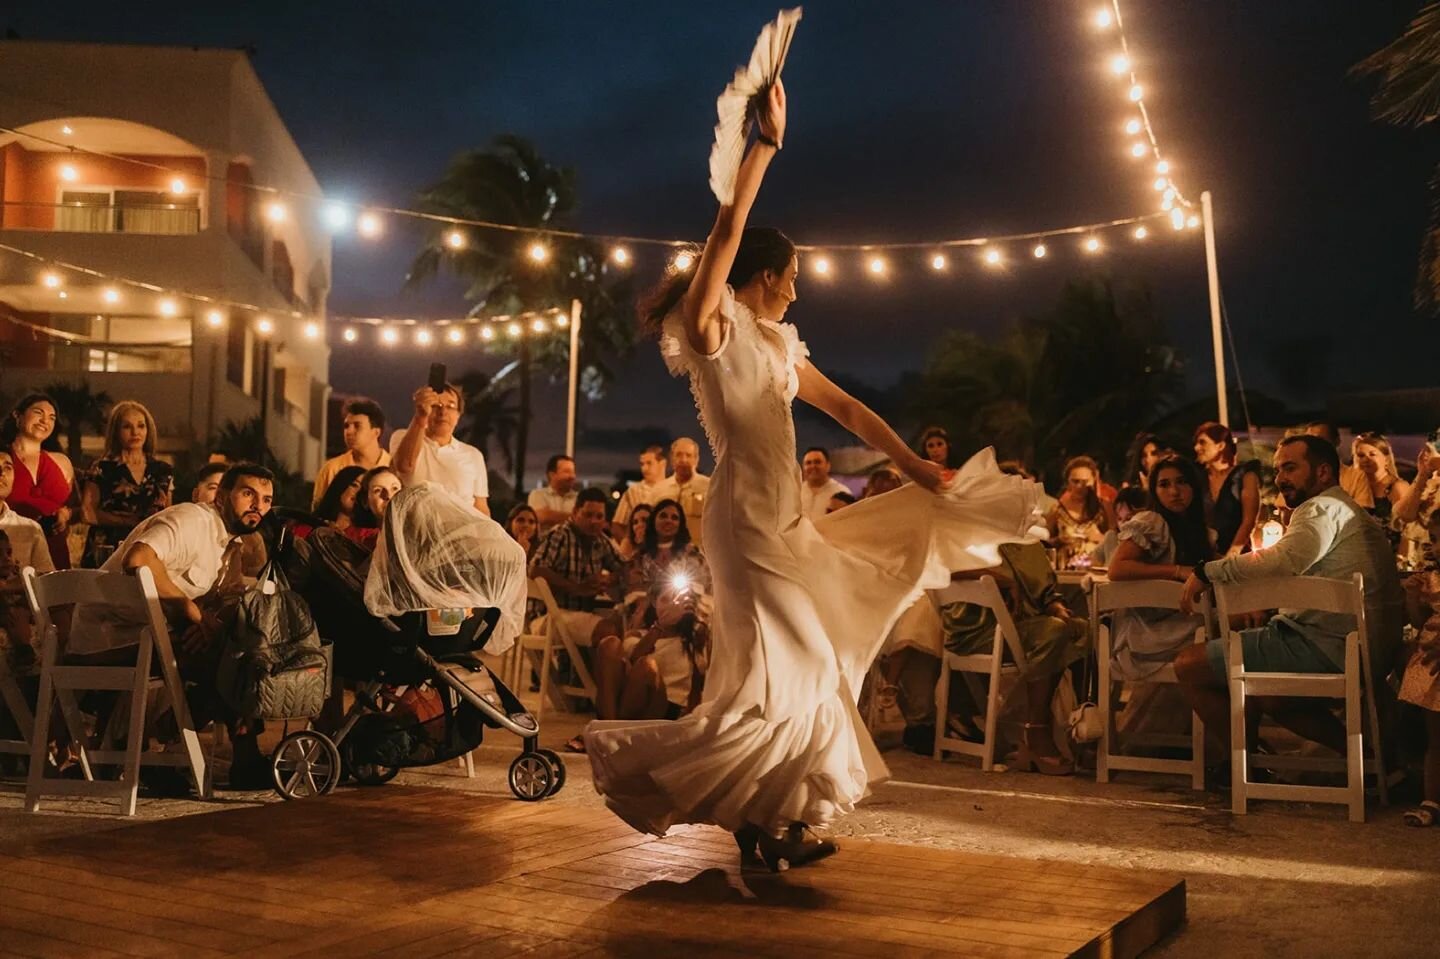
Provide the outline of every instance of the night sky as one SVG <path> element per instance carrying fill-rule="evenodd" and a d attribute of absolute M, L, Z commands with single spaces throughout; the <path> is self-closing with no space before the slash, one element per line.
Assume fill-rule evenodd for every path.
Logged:
<path fill-rule="evenodd" d="M 706 169 L 716 97 L 776 3 L 283 3 L 122 5 L 74 0 L 63 4 L 26 2 L 0 20 L 24 38 L 254 47 L 257 70 L 327 193 L 403 206 L 459 151 L 511 131 L 533 139 L 549 160 L 578 169 L 581 205 L 572 225 L 599 232 L 702 238 L 715 214 Z M 1349 66 L 1398 35 L 1419 2 L 1229 2 L 1225 0 L 1127 0 L 1121 6 L 1159 141 L 1187 195 L 1215 194 L 1221 275 L 1246 385 L 1315 405 L 1334 389 L 1433 385 L 1434 320 L 1411 311 L 1411 291 L 1435 148 L 1433 134 L 1381 126 L 1366 115 L 1370 85 L 1346 77 Z M 902 3 L 808 2 L 786 70 L 791 125 L 752 222 L 780 226 L 802 243 L 922 240 L 1021 232 L 1122 217 L 1155 209 L 1145 163 L 1125 155 L 1123 87 L 1104 70 L 1114 43 L 1088 26 L 1094 2 L 970 0 Z M 1212 390 L 1203 249 L 1198 231 L 1176 238 L 1164 224 L 1142 249 L 1112 234 L 1109 255 L 1097 261 L 1055 242 L 1052 257 L 996 275 L 964 255 L 946 277 L 928 276 L 918 257 L 884 283 L 869 281 L 852 257 L 832 283 L 804 276 L 791 314 L 821 368 L 883 386 L 922 364 L 928 345 L 946 328 L 988 331 L 1053 304 L 1065 279 L 1097 269 L 1151 284 L 1174 342 L 1185 352 L 1193 394 Z M 384 241 L 338 240 L 330 307 L 335 314 L 454 315 L 465 309 L 456 289 L 443 283 L 418 296 L 399 289 L 417 239 L 392 222 Z M 588 423 L 614 428 L 656 425 L 696 434 L 688 392 L 666 377 L 652 346 L 644 345 L 610 397 L 587 410 Z M 415 348 L 397 352 L 395 381 L 376 381 L 368 361 L 337 342 L 330 373 L 337 390 L 371 390 L 399 416 L 430 361 Z M 563 385 L 541 389 L 537 444 L 541 458 L 563 438 Z M 658 273 L 660 254 L 637 251 L 643 277 Z M 499 365 L 477 354 L 474 362 L 451 357 L 452 370 Z"/>

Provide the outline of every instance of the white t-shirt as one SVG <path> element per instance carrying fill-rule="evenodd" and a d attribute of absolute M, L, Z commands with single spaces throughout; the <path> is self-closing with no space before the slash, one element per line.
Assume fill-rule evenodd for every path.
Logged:
<path fill-rule="evenodd" d="M 832 478 L 828 478 L 826 483 L 817 489 L 802 480 L 801 485 L 801 508 L 803 514 L 814 520 L 826 515 L 830 500 L 836 493 L 850 492 L 845 486 Z"/>
<path fill-rule="evenodd" d="M 568 515 L 573 512 L 578 495 L 578 490 L 573 490 L 564 494 L 558 493 L 548 485 L 535 490 L 528 494 L 527 502 L 531 509 L 557 511 Z M 541 523 L 542 530 L 547 530 L 556 526 L 559 522 Z"/>
<path fill-rule="evenodd" d="M 209 504 L 182 503 L 164 510 L 142 521 L 125 539 L 101 568 L 104 572 L 124 572 L 124 555 L 135 545 L 145 543 L 155 552 L 175 586 L 189 599 L 197 599 L 212 590 L 222 571 L 227 547 L 238 538 L 229 533 L 217 509 Z M 135 625 L 108 620 L 92 606 L 85 606 L 76 617 L 69 644 L 70 652 L 85 653 L 134 644 L 137 640 Z"/>
<path fill-rule="evenodd" d="M 39 573 L 54 572 L 53 561 L 42 529 L 38 523 L 32 519 L 22 516 L 0 500 L 0 528 L 8 537 L 17 572 L 30 565 Z"/>
<path fill-rule="evenodd" d="M 488 498 L 488 475 L 484 455 L 478 448 L 452 437 L 451 443 L 441 446 L 427 436 L 423 436 L 420 450 L 413 473 L 400 476 L 406 486 L 428 481 L 437 483 L 469 502 L 476 498 Z M 395 458 L 408 429 L 399 429 L 393 433 L 390 443 L 391 456 Z"/>

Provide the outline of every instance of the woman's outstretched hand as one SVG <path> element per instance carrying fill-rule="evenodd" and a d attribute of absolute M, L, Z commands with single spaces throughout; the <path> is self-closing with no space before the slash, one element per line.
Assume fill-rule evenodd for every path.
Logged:
<path fill-rule="evenodd" d="M 760 132 L 778 144 L 783 144 L 787 116 L 786 97 L 782 80 L 778 79 L 768 90 L 764 102 L 759 110 L 757 120 Z"/>

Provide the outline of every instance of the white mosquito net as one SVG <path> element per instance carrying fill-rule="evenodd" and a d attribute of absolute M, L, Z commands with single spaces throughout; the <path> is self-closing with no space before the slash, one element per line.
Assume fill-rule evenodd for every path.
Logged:
<path fill-rule="evenodd" d="M 504 653 L 522 632 L 527 590 L 526 554 L 503 527 L 445 488 L 435 483 L 423 483 L 402 489 L 387 507 L 364 589 L 365 606 L 376 617 L 432 609 L 499 608 L 501 617 L 485 647 L 486 653 Z"/>

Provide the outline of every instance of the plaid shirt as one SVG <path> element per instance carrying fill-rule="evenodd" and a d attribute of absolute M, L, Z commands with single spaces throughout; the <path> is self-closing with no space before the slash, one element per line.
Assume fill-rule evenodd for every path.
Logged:
<path fill-rule="evenodd" d="M 606 569 L 618 580 L 624 564 L 610 538 L 602 534 L 592 538 L 582 537 L 571 520 L 544 534 L 537 544 L 529 566 L 532 576 L 537 569 L 545 568 L 571 581 L 583 581 Z M 592 612 L 596 605 L 594 596 L 577 596 L 556 589 L 556 601 L 562 609 Z"/>

